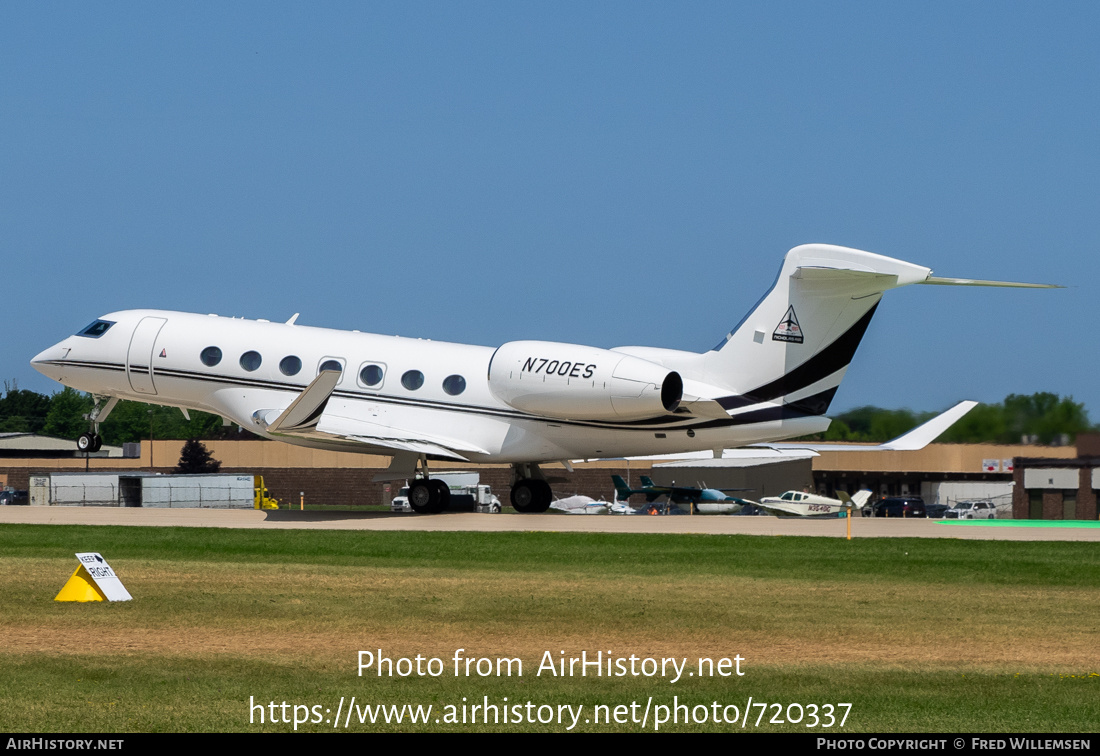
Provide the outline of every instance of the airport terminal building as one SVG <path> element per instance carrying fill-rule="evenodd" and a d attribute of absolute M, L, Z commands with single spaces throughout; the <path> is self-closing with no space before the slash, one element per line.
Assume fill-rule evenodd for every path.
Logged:
<path fill-rule="evenodd" d="M 1014 470 L 1013 519 L 1073 520 L 1098 520 L 1097 493 L 1100 488 L 1100 434 L 1082 434 L 1077 437 L 1075 457 L 1020 457 Z"/>

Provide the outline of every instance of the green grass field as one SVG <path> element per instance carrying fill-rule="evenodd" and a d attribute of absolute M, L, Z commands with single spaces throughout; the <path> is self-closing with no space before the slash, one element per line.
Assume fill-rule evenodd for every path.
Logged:
<path fill-rule="evenodd" d="M 653 728 L 662 706 L 671 718 L 674 700 L 689 707 L 661 731 L 741 730 L 748 709 L 747 731 L 940 732 L 1094 732 L 1100 680 L 1098 641 L 1100 552 L 1093 543 L 657 535 L 374 532 L 0 525 L 0 565 L 8 582 L 0 607 L 5 685 L 0 686 L 0 728 L 9 731 L 288 731 L 293 724 L 269 721 L 273 701 L 278 716 L 306 718 L 302 730 L 392 731 L 565 730 L 580 705 L 575 731 L 634 731 Z M 578 656 L 582 653 L 687 661 L 682 678 L 537 675 L 541 659 Z M 103 552 L 135 598 L 131 603 L 70 604 L 51 600 L 76 566 L 74 551 Z M 358 676 L 358 651 L 379 651 L 391 658 L 439 658 L 440 676 Z M 457 648 L 468 658 L 520 658 L 524 676 L 455 676 L 452 659 Z M 556 713 L 553 723 L 469 723 L 470 707 L 486 700 L 498 709 L 532 702 L 518 714 Z M 688 676 L 700 659 L 739 657 L 744 676 Z M 427 723 L 387 722 L 377 705 L 433 706 Z M 682 721 L 688 711 L 709 721 Z M 829 703 L 836 722 L 825 730 Z"/>

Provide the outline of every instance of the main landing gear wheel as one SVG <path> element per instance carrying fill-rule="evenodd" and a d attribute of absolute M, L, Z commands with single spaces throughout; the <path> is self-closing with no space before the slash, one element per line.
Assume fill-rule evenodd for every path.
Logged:
<path fill-rule="evenodd" d="M 408 501 L 414 512 L 425 514 L 431 512 L 432 500 L 439 497 L 428 481 L 417 481 L 410 486 L 408 494 Z"/>
<path fill-rule="evenodd" d="M 429 484 L 435 489 L 436 499 L 436 508 L 429 510 L 433 513 L 438 513 L 446 510 L 449 504 L 450 496 L 450 491 L 449 487 L 444 481 L 436 479 L 430 479 Z"/>
<path fill-rule="evenodd" d="M 536 479 L 524 479 L 517 482 L 512 488 L 510 498 L 513 506 L 517 512 L 526 513 L 541 513 L 547 511 L 552 501 L 552 493 L 549 484 L 542 480 Z"/>
<path fill-rule="evenodd" d="M 448 486 L 441 480 L 431 479 L 427 480 L 418 480 L 409 487 L 408 498 L 410 506 L 415 512 L 423 514 L 441 512 L 448 506 L 450 495 Z"/>

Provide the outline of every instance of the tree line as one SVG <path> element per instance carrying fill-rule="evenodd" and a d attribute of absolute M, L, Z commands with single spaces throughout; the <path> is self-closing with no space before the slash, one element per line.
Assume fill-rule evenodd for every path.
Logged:
<path fill-rule="evenodd" d="M 978 405 L 938 439 L 943 442 L 1016 444 L 1027 441 L 1049 445 L 1064 439 L 1071 443 L 1078 433 L 1093 430 L 1084 404 L 1052 393 L 1040 392 L 1028 395 L 1009 394 L 1001 403 Z M 212 439 L 253 437 L 234 425 L 226 427 L 219 416 L 192 410 L 187 421 L 179 409 L 121 400 L 99 429 L 105 443 L 114 445 L 146 439 Z M 74 439 L 89 428 L 83 417 L 94 407 L 91 396 L 67 387 L 52 395 L 39 394 L 5 382 L 3 396 L 0 400 L 0 432 L 25 432 Z M 896 437 L 935 416 L 936 412 L 916 412 L 906 409 L 894 410 L 865 406 L 836 415 L 828 431 L 812 438 L 829 441 L 882 442 Z"/>
<path fill-rule="evenodd" d="M 114 445 L 150 439 L 213 439 L 253 437 L 250 433 L 240 431 L 237 425 L 225 427 L 220 416 L 197 411 L 189 411 L 190 420 L 185 419 L 180 409 L 121 400 L 99 428 L 104 443 Z M 0 400 L 0 432 L 21 432 L 75 439 L 90 428 L 83 416 L 91 412 L 94 403 L 91 396 L 67 387 L 51 396 L 19 388 L 16 384 L 5 382 L 3 396 Z"/>
<path fill-rule="evenodd" d="M 1048 392 L 1040 392 L 1028 395 L 1011 394 L 999 403 L 979 404 L 943 434 L 937 441 L 945 443 L 994 443 L 1007 444 L 1036 443 L 1045 445 L 1073 442 L 1079 433 L 1098 430 L 1089 421 L 1088 412 L 1082 403 Z M 864 406 L 836 415 L 828 431 L 814 438 L 829 441 L 883 442 L 901 435 L 935 416 L 937 412 L 914 412 L 907 409 L 891 410 L 870 406 Z"/>

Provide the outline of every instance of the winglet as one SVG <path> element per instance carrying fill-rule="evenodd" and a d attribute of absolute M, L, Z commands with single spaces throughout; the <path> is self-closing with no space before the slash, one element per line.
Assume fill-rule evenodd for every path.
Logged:
<path fill-rule="evenodd" d="M 341 376 L 341 371 L 323 370 L 306 388 L 266 429 L 270 432 L 299 430 L 316 424 Z"/>
<path fill-rule="evenodd" d="M 935 417 L 907 433 L 881 445 L 884 450 L 901 451 L 913 451 L 922 449 L 942 434 L 978 404 L 976 401 L 962 401 L 947 411 Z"/>
<path fill-rule="evenodd" d="M 922 449 L 937 438 L 979 403 L 974 401 L 964 401 L 908 432 L 896 438 L 881 444 L 855 444 L 831 442 L 822 443 L 810 442 L 772 442 L 760 446 L 776 448 L 804 449 L 816 452 L 829 451 L 855 452 L 872 451 L 914 451 Z"/>

